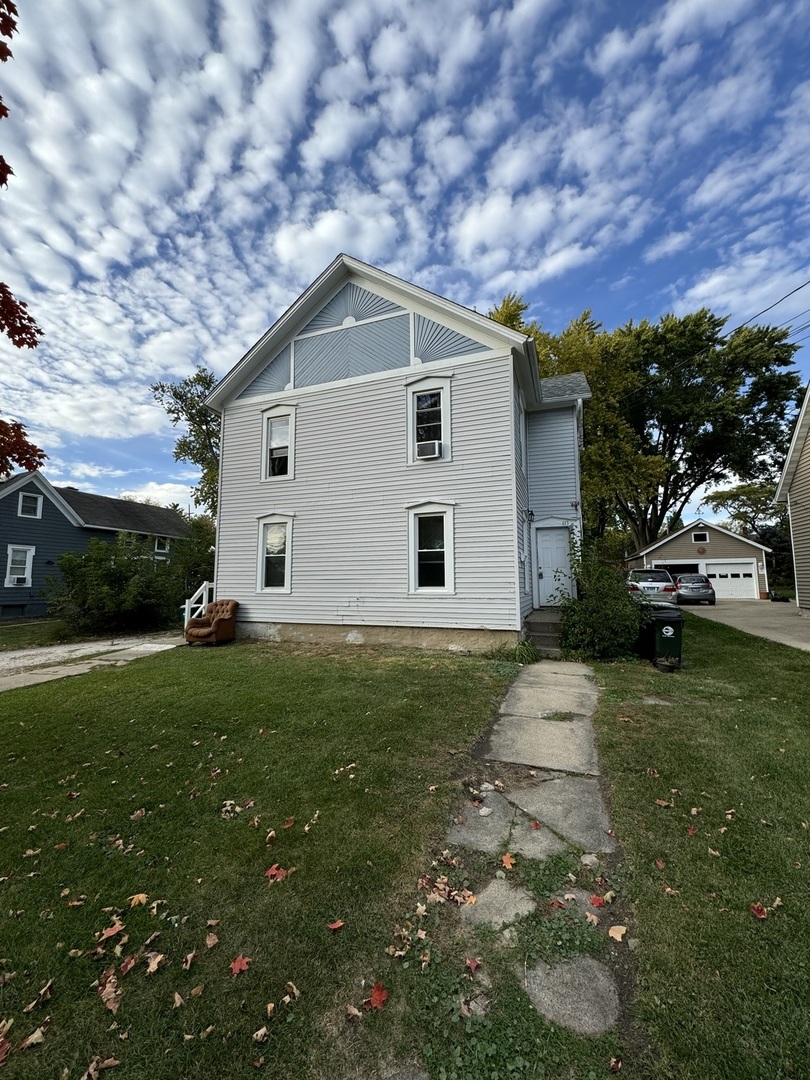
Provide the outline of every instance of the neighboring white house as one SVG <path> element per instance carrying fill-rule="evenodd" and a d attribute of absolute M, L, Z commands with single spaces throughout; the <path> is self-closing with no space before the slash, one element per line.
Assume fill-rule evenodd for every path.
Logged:
<path fill-rule="evenodd" d="M 391 642 L 478 648 L 518 637 L 532 609 L 557 603 L 559 590 L 570 590 L 569 544 L 580 528 L 579 455 L 582 401 L 591 395 L 582 373 L 540 380 L 533 340 L 476 313 L 348 256 L 340 254 L 213 390 L 206 403 L 223 417 L 216 571 L 216 597 L 238 599 L 238 633 L 280 639 Z"/>
<path fill-rule="evenodd" d="M 810 436 L 810 388 L 808 386 L 775 496 L 775 502 L 787 504 L 789 516 L 796 587 L 796 603 L 803 615 L 810 615 Z"/>
<path fill-rule="evenodd" d="M 772 549 L 714 524 L 698 519 L 631 556 L 627 561 L 628 567 L 652 567 L 666 569 L 674 576 L 685 573 L 702 573 L 710 578 L 718 599 L 767 599 L 769 590 L 766 557 Z"/>

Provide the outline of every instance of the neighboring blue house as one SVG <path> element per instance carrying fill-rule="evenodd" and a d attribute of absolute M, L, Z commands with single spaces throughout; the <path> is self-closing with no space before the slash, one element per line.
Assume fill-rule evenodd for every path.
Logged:
<path fill-rule="evenodd" d="M 120 531 L 153 538 L 156 557 L 168 558 L 172 541 L 188 535 L 188 527 L 181 514 L 171 509 L 86 493 L 70 487 L 56 488 L 39 472 L 25 472 L 0 483 L 0 554 L 4 559 L 0 581 L 0 619 L 41 616 L 46 614 L 45 579 L 59 575 L 55 562 L 62 553 L 83 553 L 92 537 L 111 542 Z"/>
<path fill-rule="evenodd" d="M 552 607 L 572 588 L 568 548 L 581 530 L 579 473 L 582 403 L 591 393 L 581 372 L 542 380 L 532 338 L 347 255 L 340 255 L 211 392 L 206 403 L 223 417 L 216 575 L 216 596 L 239 600 L 238 633 L 256 637 L 482 648 L 517 640 L 537 609 Z"/>

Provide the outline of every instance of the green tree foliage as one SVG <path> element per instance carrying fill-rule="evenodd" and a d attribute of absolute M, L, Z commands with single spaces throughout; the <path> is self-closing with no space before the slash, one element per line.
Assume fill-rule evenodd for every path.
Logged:
<path fill-rule="evenodd" d="M 212 517 L 216 518 L 220 451 L 220 418 L 205 406 L 205 400 L 217 382 L 214 372 L 199 366 L 194 374 L 178 383 L 156 382 L 150 388 L 157 402 L 164 408 L 173 426 L 182 425 L 187 430 L 175 441 L 174 460 L 190 462 L 201 470 L 201 478 L 198 485 L 192 489 L 195 505 L 205 508 Z"/>
<path fill-rule="evenodd" d="M 93 538 L 83 554 L 66 554 L 57 559 L 59 577 L 50 578 L 47 584 L 49 613 L 63 619 L 71 630 L 78 633 L 104 634 L 114 632 L 135 633 L 166 628 L 181 629 L 181 605 L 204 581 L 213 579 L 214 563 L 213 547 L 215 536 L 213 521 L 205 515 L 187 518 L 191 531 L 187 538 L 171 540 L 169 559 L 155 558 L 153 538 L 143 539 L 128 533 L 118 533 L 114 543 Z"/>
<path fill-rule="evenodd" d="M 140 632 L 179 625 L 181 597 L 177 579 L 170 562 L 154 558 L 153 542 L 127 533 L 118 533 L 114 544 L 93 538 L 83 554 L 66 553 L 56 560 L 61 579 L 48 580 L 48 613 L 63 619 L 72 631 L 81 633 Z"/>
<path fill-rule="evenodd" d="M 625 526 L 636 549 L 657 541 L 668 519 L 676 520 L 700 488 L 716 486 L 734 476 L 746 481 L 772 477 L 775 460 L 785 453 L 801 386 L 799 374 L 789 369 L 796 346 L 789 343 L 790 329 L 765 326 L 743 327 L 724 337 L 725 320 L 704 309 L 686 316 L 664 315 L 657 323 L 631 322 L 609 333 L 586 312 L 558 335 L 547 334 L 535 322 L 519 326 L 536 341 L 541 377 L 584 371 L 594 396 L 584 408 L 585 447 L 582 456 L 583 513 L 589 536 L 602 536 L 607 529 Z M 522 299 L 511 294 L 489 314 L 512 325 L 528 310 Z"/>
<path fill-rule="evenodd" d="M 787 505 L 773 503 L 777 483 L 769 481 L 751 481 L 713 492 L 704 499 L 705 504 L 711 508 L 714 513 L 728 515 L 728 525 L 731 529 L 772 549 L 771 561 L 773 581 L 780 585 L 793 585 L 793 558 Z"/>
<path fill-rule="evenodd" d="M 628 592 L 623 571 L 605 563 L 601 550 L 601 542 L 586 544 L 581 552 L 573 552 L 572 568 L 577 584 L 577 597 L 561 596 L 561 630 L 560 645 L 564 654 L 575 659 L 588 660 L 596 659 L 611 660 L 630 656 L 634 653 L 646 615 L 644 606 Z"/>

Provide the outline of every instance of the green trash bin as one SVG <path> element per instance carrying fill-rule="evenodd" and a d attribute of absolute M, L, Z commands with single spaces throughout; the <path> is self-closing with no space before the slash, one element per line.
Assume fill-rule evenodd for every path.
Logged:
<path fill-rule="evenodd" d="M 649 620 L 642 629 L 642 655 L 651 660 L 654 665 L 664 670 L 674 670 L 681 667 L 683 629 L 685 618 L 682 612 L 672 605 L 666 604 L 654 604 L 649 614 Z"/>

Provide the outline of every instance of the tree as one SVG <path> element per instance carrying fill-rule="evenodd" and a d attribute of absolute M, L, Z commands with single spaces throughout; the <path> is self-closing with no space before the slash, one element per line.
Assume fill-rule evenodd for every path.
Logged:
<path fill-rule="evenodd" d="M 35 348 L 43 332 L 30 314 L 25 303 L 16 299 L 11 291 L 5 283 L 0 282 L 0 331 L 8 336 L 14 345 L 20 348 Z M 17 9 L 12 0 L 0 0 L 0 37 L 10 39 L 17 30 Z M 7 187 L 8 177 L 13 175 L 13 171 L 3 156 L 0 154 L 0 186 Z M 0 61 L 5 62 L 13 55 L 5 41 L 0 40 Z M 0 96 L 0 120 L 9 116 L 6 105 Z"/>
<path fill-rule="evenodd" d="M 28 440 L 25 427 L 21 423 L 0 418 L 0 481 L 11 475 L 17 466 L 30 472 L 40 468 L 47 456 L 44 452 Z"/>
<path fill-rule="evenodd" d="M 582 455 L 583 513 L 587 535 L 598 538 L 617 526 L 629 529 L 633 547 L 643 548 L 658 539 L 668 519 L 678 520 L 687 504 L 701 488 L 715 486 L 735 476 L 744 481 L 773 477 L 775 460 L 786 452 L 794 411 L 800 395 L 800 376 L 789 368 L 796 346 L 789 343 L 790 330 L 764 326 L 743 327 L 724 337 L 725 321 L 706 309 L 681 317 L 666 315 L 654 324 L 644 321 L 607 332 L 585 312 L 559 335 L 546 334 L 536 323 L 522 324 L 527 305 L 512 293 L 489 314 L 535 338 L 541 377 L 584 371 L 594 396 L 584 407 L 585 446 Z"/>
<path fill-rule="evenodd" d="M 205 507 L 212 517 L 216 518 L 220 451 L 220 418 L 206 407 L 204 401 L 217 382 L 214 372 L 199 366 L 194 374 L 178 383 L 157 382 L 150 387 L 157 402 L 163 407 L 174 426 L 184 425 L 188 430 L 178 438 L 174 450 L 174 460 L 187 461 L 199 467 L 202 475 L 199 484 L 192 489 L 195 505 Z"/>

